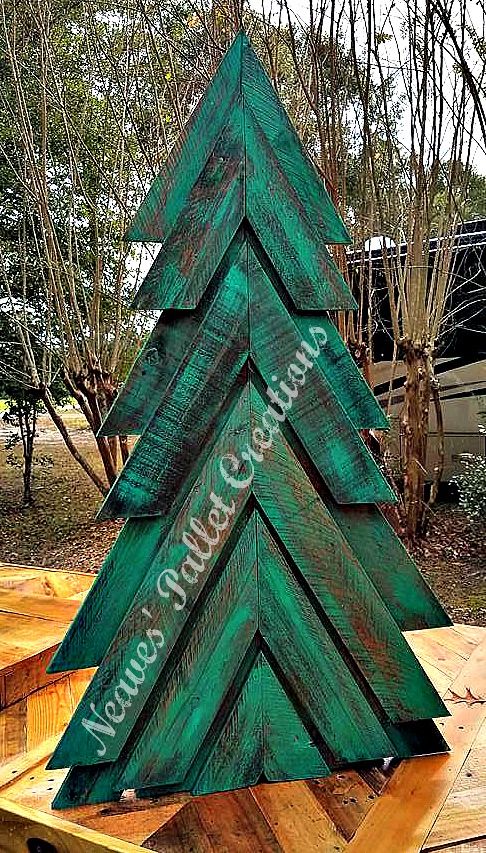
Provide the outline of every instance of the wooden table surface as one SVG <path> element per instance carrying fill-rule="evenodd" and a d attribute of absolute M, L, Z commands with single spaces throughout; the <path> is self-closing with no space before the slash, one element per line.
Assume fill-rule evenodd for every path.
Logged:
<path fill-rule="evenodd" d="M 175 853 L 312 853 L 316 851 L 358 851 L 362 853 L 410 853 L 439 850 L 448 853 L 486 853 L 486 701 L 452 701 L 467 696 L 468 687 L 474 697 L 486 697 L 486 629 L 462 625 L 405 634 L 432 681 L 445 698 L 452 715 L 439 723 L 452 750 L 450 754 L 403 761 L 396 767 L 356 768 L 321 780 L 259 785 L 252 788 L 195 798 L 179 795 L 147 801 L 136 800 L 127 792 L 121 802 L 53 812 L 49 806 L 67 771 L 45 771 L 46 763 L 92 673 L 72 674 L 48 683 L 39 668 L 61 638 L 92 578 L 79 574 L 0 565 L 0 685 L 8 673 L 17 673 L 9 688 L 3 687 L 3 706 L 10 714 L 25 701 L 31 704 L 25 737 L 15 746 L 12 742 L 9 756 L 0 767 L 0 853 L 24 853 L 29 837 L 47 841 L 60 853 L 90 853 L 94 851 L 154 850 Z M 0 710 L 0 737 L 14 739 L 16 735 L 2 730 L 2 714 Z"/>

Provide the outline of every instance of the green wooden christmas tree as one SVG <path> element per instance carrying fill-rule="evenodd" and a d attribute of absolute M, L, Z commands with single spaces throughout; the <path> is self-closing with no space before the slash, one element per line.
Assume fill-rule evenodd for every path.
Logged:
<path fill-rule="evenodd" d="M 402 630 L 450 623 L 376 505 L 395 499 L 362 439 L 360 429 L 387 428 L 386 419 L 325 312 L 354 307 L 353 298 L 324 244 L 348 242 L 347 233 L 246 37 L 240 33 L 226 55 L 162 175 L 156 179 L 127 236 L 130 240 L 160 242 L 161 249 L 134 302 L 139 309 L 164 309 L 103 426 L 103 434 L 140 434 L 139 441 L 102 507 L 101 516 L 128 519 L 76 619 L 51 664 L 51 672 L 99 666 L 49 766 L 72 767 L 54 803 L 58 807 L 118 798 L 126 788 L 149 795 L 163 791 L 211 792 L 268 781 L 322 776 L 353 762 L 426 753 L 447 749 L 431 718 L 448 713 L 402 636 Z"/>

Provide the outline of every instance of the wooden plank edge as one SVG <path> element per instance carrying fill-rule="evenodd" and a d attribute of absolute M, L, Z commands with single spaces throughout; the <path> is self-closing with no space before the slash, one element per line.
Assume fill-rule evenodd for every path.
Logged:
<path fill-rule="evenodd" d="M 480 835 L 476 835 L 470 838 L 465 838 L 455 842 L 448 842 L 445 844 L 436 845 L 429 847 L 422 847 L 423 853 L 448 853 L 454 851 L 458 853 L 465 853 L 465 851 L 475 851 L 475 853 L 483 853 L 486 849 L 486 834 L 482 834 Z"/>
<path fill-rule="evenodd" d="M 16 782 L 25 775 L 48 759 L 56 747 L 62 733 L 60 732 L 43 741 L 37 747 L 4 762 L 0 764 L 0 791 L 7 788 L 12 782 Z"/>
<path fill-rule="evenodd" d="M 0 796 L 0 849 L 14 853 L 23 853 L 27 849 L 27 841 L 31 838 L 36 838 L 54 845 L 58 853 L 143 853 L 143 848 L 97 831 L 88 829 L 51 814 L 39 812 L 31 808 L 14 803 Z"/>

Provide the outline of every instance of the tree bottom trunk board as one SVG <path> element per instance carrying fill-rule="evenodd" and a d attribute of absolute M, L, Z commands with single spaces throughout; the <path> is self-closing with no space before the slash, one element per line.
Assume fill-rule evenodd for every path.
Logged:
<path fill-rule="evenodd" d="M 445 699 L 452 716 L 438 723 L 452 749 L 450 754 L 403 761 L 397 766 L 362 766 L 318 780 L 259 785 L 251 788 L 201 797 L 178 795 L 138 801 L 127 792 L 120 802 L 54 812 L 50 805 L 65 776 L 66 770 L 46 771 L 44 767 L 91 673 L 68 674 L 47 685 L 41 682 L 28 693 L 19 686 L 17 700 L 0 713 L 0 730 L 6 747 L 0 769 L 0 853 L 19 853 L 32 850 L 42 853 L 87 853 L 110 851 L 152 850 L 167 853 L 306 853 L 349 851 L 353 853 L 414 853 L 439 850 L 458 853 L 486 853 L 486 704 L 470 697 L 486 697 L 486 629 L 459 625 L 449 628 L 410 632 L 405 635 L 428 674 Z M 39 620 L 39 603 L 32 601 L 32 584 L 38 584 L 35 570 L 21 570 L 31 579 L 12 619 L 21 617 Z M 65 598 L 73 599 L 81 592 L 64 578 Z M 51 602 L 47 609 L 46 626 L 54 624 Z M 66 605 L 58 609 L 65 619 Z M 23 669 L 28 665 L 19 651 Z"/>

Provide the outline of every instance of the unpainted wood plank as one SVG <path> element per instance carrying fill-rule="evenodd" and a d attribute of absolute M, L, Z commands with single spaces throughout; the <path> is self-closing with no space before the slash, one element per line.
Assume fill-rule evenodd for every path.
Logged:
<path fill-rule="evenodd" d="M 440 645 L 455 652 L 466 660 L 470 657 L 471 654 L 477 646 L 477 642 L 471 638 L 468 638 L 453 628 L 449 630 L 443 627 L 437 627 L 427 631 L 427 637 L 435 641 Z"/>
<path fill-rule="evenodd" d="M 349 853 L 388 853 L 392 850 L 396 853 L 408 853 L 420 850 L 458 775 L 471 746 L 486 717 L 486 705 L 451 705 L 452 716 L 440 722 L 441 732 L 453 750 L 448 755 L 425 757 L 418 760 L 402 761 L 384 791 L 364 820 L 349 845 Z M 465 683 L 476 683 L 481 689 L 486 686 L 486 639 L 477 647 L 453 683 L 453 689 L 461 691 Z M 387 833 L 382 830 L 386 825 Z"/>
<path fill-rule="evenodd" d="M 450 846 L 439 848 L 441 853 L 486 853 L 486 837 L 479 839 L 468 841 Z"/>
<path fill-rule="evenodd" d="M 486 835 L 486 785 L 481 787 L 475 786 L 468 790 L 458 790 L 449 794 L 431 831 L 424 846 L 424 850 L 432 850 L 446 845 L 477 838 Z"/>
<path fill-rule="evenodd" d="M 34 749 L 47 739 L 56 734 L 60 734 L 68 724 L 73 710 L 69 679 L 67 676 L 46 686 L 30 695 L 27 700 L 27 741 L 26 746 L 27 750 Z"/>
<path fill-rule="evenodd" d="M 48 665 L 58 645 L 54 645 L 26 658 L 22 649 L 15 647 L 18 658 L 16 663 L 5 668 L 0 674 L 0 708 L 8 707 L 47 685 L 63 677 L 56 673 L 50 674 L 47 670 Z M 9 650 L 9 660 L 13 657 Z M 12 622 L 15 618 L 12 614 Z"/>
<path fill-rule="evenodd" d="M 244 789 L 227 793 L 214 794 L 192 800 L 169 822 L 144 843 L 144 848 L 165 853 L 244 853 L 281 853 L 282 849 L 249 790 Z"/>
<path fill-rule="evenodd" d="M 70 673 L 68 677 L 71 695 L 71 700 L 72 712 L 75 711 L 81 699 L 95 674 L 96 670 L 93 668 L 86 670 L 82 670 Z"/>
<path fill-rule="evenodd" d="M 177 795 L 161 801 L 142 801 L 126 797 L 118 803 L 107 803 L 100 805 L 89 805 L 65 810 L 62 814 L 62 818 L 80 826 L 139 845 L 158 828 L 168 821 L 182 806 L 188 797 Z M 65 776 L 65 770 L 47 771 L 44 766 L 58 738 L 53 737 L 35 749 L 16 758 L 0 769 L 0 788 L 2 795 L 11 802 L 34 809 L 38 812 L 50 814 L 53 797 L 61 785 Z"/>
<path fill-rule="evenodd" d="M 477 746 L 477 737 L 448 796 L 427 839 L 427 846 L 431 848 L 446 844 L 477 837 L 486 833 L 486 746 Z"/>
<path fill-rule="evenodd" d="M 346 843 L 305 782 L 285 782 L 277 784 L 262 784 L 251 789 L 252 794 L 263 813 L 280 846 L 285 853 L 322 853 L 326 851 L 338 853 L 346 848 Z"/>
<path fill-rule="evenodd" d="M 2 591 L 0 598 L 0 612 L 3 612 L 38 618 L 60 623 L 65 627 L 71 622 L 79 608 L 79 604 L 71 599 L 41 595 L 32 595 L 8 589 Z"/>
<path fill-rule="evenodd" d="M 458 623 L 454 623 L 454 630 L 469 639 L 478 644 L 483 640 L 486 635 L 486 627 L 477 626 L 466 624 Z"/>
<path fill-rule="evenodd" d="M 65 631 L 65 625 L 47 620 L 21 615 L 0 612 L 0 670 L 9 667 L 15 667 L 21 665 L 21 661 L 38 654 L 42 651 L 57 645 L 62 638 Z"/>
<path fill-rule="evenodd" d="M 309 788 L 340 833 L 346 841 L 352 838 L 364 817 L 373 806 L 377 796 L 376 792 L 362 777 L 359 773 L 353 770 L 349 770 L 332 774 L 327 778 L 308 781 Z"/>
<path fill-rule="evenodd" d="M 0 798 L 0 853 L 26 853 L 28 839 L 37 838 L 53 846 L 57 853 L 141 853 L 142 848 L 76 825 L 51 814 L 40 813 L 33 809 Z"/>
<path fill-rule="evenodd" d="M 5 763 L 0 764 L 0 789 L 9 789 L 27 774 L 32 775 L 32 771 L 36 770 L 40 765 L 44 765 L 51 754 L 57 743 L 59 735 L 57 734 L 43 741 L 34 749 L 26 751 L 25 746 L 20 753 L 10 757 Z M 2 790 L 2 796 L 11 797 L 10 791 L 6 791 Z"/>
<path fill-rule="evenodd" d="M 464 664 L 464 659 L 462 655 L 438 642 L 431 637 L 427 636 L 429 631 L 415 633 L 413 640 L 413 648 L 416 655 L 433 665 L 451 679 L 454 679 L 461 670 Z M 412 644 L 410 632 L 404 635 L 411 646 Z"/>
<path fill-rule="evenodd" d="M 51 570 L 40 567 L 0 563 L 0 589 L 7 589 L 34 595 L 41 595 L 68 598 L 77 593 L 89 589 L 93 580 L 93 574 L 71 571 Z"/>
<path fill-rule="evenodd" d="M 27 702 L 25 699 L 19 701 L 0 712 L 0 763 L 7 761 L 13 756 L 17 755 L 25 750 L 27 739 Z"/>

